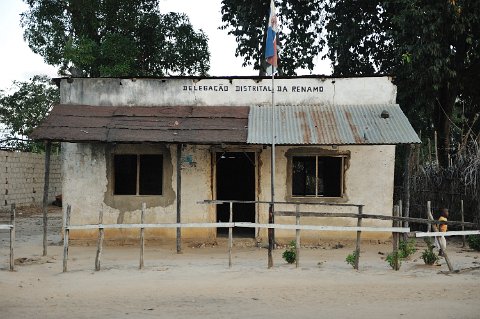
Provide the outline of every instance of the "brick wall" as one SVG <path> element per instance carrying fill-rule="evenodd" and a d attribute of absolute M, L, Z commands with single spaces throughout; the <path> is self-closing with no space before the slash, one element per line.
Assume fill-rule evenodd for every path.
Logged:
<path fill-rule="evenodd" d="M 16 152 L 0 151 L 0 208 L 5 208 L 14 203 L 19 206 L 34 204 L 41 205 L 43 200 L 44 176 L 45 158 L 45 154 L 40 154 Z M 61 164 L 59 155 L 52 155 L 50 165 L 49 202 L 55 201 L 55 196 L 61 194 L 61 187 L 62 183 L 61 176 Z"/>

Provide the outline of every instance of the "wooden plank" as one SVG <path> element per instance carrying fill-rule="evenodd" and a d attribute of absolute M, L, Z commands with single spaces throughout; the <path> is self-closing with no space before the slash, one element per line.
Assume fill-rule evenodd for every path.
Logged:
<path fill-rule="evenodd" d="M 48 221 L 47 219 L 48 205 L 49 179 L 50 173 L 50 163 L 51 145 L 51 141 L 47 141 L 45 151 L 45 158 L 44 179 L 43 202 L 43 256 L 47 256 L 47 227 Z"/>
<path fill-rule="evenodd" d="M 104 228 L 105 229 L 128 229 L 151 228 L 175 228 L 179 227 L 186 228 L 220 228 L 235 227 L 235 223 L 230 223 L 227 222 L 223 223 L 172 223 L 150 224 L 107 224 L 99 225 L 95 224 L 83 225 L 73 225 L 66 227 L 70 230 L 84 230 Z"/>
<path fill-rule="evenodd" d="M 363 219 L 393 220 L 402 221 L 406 221 L 414 223 L 429 224 L 440 224 L 440 223 L 454 226 L 458 226 L 463 225 L 469 227 L 477 227 L 479 224 L 468 222 L 454 221 L 440 222 L 435 220 L 431 221 L 427 219 L 423 219 L 419 218 L 395 216 L 372 214 L 362 214 Z M 358 214 L 354 213 L 341 213 L 319 212 L 300 212 L 301 217 L 337 217 L 354 218 L 358 218 Z M 296 213 L 293 211 L 276 211 L 275 214 L 277 216 L 286 216 L 295 217 Z"/>
<path fill-rule="evenodd" d="M 67 272 L 68 253 L 69 243 L 69 228 L 70 220 L 71 206 L 67 204 L 66 214 L 65 212 L 64 219 L 64 245 L 63 268 L 63 272 Z"/>
<path fill-rule="evenodd" d="M 0 230 L 9 230 L 13 228 L 13 225 L 9 225 L 3 224 L 1 225 L 0 226 Z"/>
<path fill-rule="evenodd" d="M 104 233 L 104 228 L 100 226 L 103 224 L 103 205 L 99 213 L 99 226 L 98 230 L 99 230 L 97 245 L 97 250 L 95 262 L 95 269 L 96 271 L 100 271 L 101 267 L 101 257 L 103 249 Z"/>
<path fill-rule="evenodd" d="M 461 236 L 470 235 L 478 235 L 480 234 L 480 230 L 472 230 L 470 231 L 457 231 L 437 232 L 418 232 L 412 233 L 417 237 L 437 237 L 442 236 L 446 237 L 450 236 L 454 236 L 463 235 Z"/>
<path fill-rule="evenodd" d="M 143 269 L 144 267 L 144 232 L 145 228 L 143 227 L 141 228 L 140 229 L 140 260 L 139 269 Z M 141 224 L 143 224 L 145 223 L 145 219 L 146 203 L 142 203 L 141 218 Z"/>
<path fill-rule="evenodd" d="M 16 208 L 15 203 L 11 204 L 10 221 L 12 227 L 10 230 L 10 271 L 14 271 L 14 255 L 15 235 L 15 226 Z"/>
<path fill-rule="evenodd" d="M 395 227 L 369 227 L 347 226 L 332 226 L 310 225 L 301 225 L 279 224 L 264 224 L 258 223 L 240 222 L 236 222 L 234 227 L 254 227 L 265 228 L 286 229 L 293 230 L 297 229 L 306 230 L 333 231 L 351 231 L 358 232 L 356 231 L 369 232 L 389 232 L 410 233 L 409 228 Z"/>
<path fill-rule="evenodd" d="M 323 203 L 303 201 L 302 202 L 280 201 L 276 201 L 275 204 L 290 204 L 294 205 L 298 204 L 305 205 L 326 206 L 330 206 L 353 207 L 357 207 L 362 205 L 353 204 L 341 203 Z M 246 203 L 267 204 L 271 204 L 271 201 L 251 201 L 231 200 L 205 200 L 201 201 L 198 201 L 197 204 L 220 204 L 232 202 L 235 203 Z M 273 214 L 278 215 L 276 211 Z"/>

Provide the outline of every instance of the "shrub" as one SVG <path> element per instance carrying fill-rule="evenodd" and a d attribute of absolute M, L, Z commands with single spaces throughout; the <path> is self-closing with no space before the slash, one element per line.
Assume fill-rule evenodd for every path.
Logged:
<path fill-rule="evenodd" d="M 401 254 L 403 254 L 399 251 L 395 252 L 393 252 L 387 255 L 386 260 L 389 264 L 392 269 L 395 269 L 395 262 L 397 259 L 398 265 L 399 269 L 400 268 L 402 259 Z"/>
<path fill-rule="evenodd" d="M 475 250 L 480 251 L 480 235 L 469 235 L 467 238 L 467 242 L 469 247 Z"/>
<path fill-rule="evenodd" d="M 296 243 L 295 241 L 291 241 L 287 247 L 287 249 L 283 252 L 282 256 L 284 260 L 291 264 L 292 262 L 293 264 L 296 260 Z"/>
<path fill-rule="evenodd" d="M 413 238 L 409 240 L 400 240 L 399 246 L 400 258 L 406 258 L 410 256 L 416 252 L 417 251 L 416 246 L 416 242 Z"/>
<path fill-rule="evenodd" d="M 346 257 L 346 262 L 352 266 L 353 267 L 355 267 L 356 251 L 354 251 Z"/>
<path fill-rule="evenodd" d="M 439 257 L 435 253 L 433 250 L 434 247 L 430 238 L 425 238 L 425 242 L 427 243 L 427 249 L 424 250 L 421 256 L 421 257 L 424 261 L 424 263 L 428 265 L 432 265 L 439 260 Z"/>

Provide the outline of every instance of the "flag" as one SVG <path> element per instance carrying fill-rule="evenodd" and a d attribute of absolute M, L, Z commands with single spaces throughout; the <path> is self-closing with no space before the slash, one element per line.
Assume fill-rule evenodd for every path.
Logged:
<path fill-rule="evenodd" d="M 268 24 L 267 34 L 266 41 L 265 56 L 267 63 L 273 67 L 273 72 L 271 73 L 276 73 L 277 63 L 277 50 L 276 35 L 278 31 L 278 22 L 276 14 L 276 10 L 275 5 L 273 0 L 271 0 Z M 272 71 L 272 68 L 267 68 L 267 71 Z"/>

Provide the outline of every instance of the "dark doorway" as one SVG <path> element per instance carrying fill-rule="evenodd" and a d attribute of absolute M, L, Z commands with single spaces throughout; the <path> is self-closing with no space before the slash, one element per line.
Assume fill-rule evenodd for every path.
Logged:
<path fill-rule="evenodd" d="M 216 178 L 217 200 L 223 200 L 255 201 L 255 152 L 224 152 L 216 154 Z M 242 204 L 237 203 L 233 205 L 233 222 L 255 222 L 255 203 Z M 229 203 L 217 205 L 217 222 L 229 222 Z M 233 228 L 233 234 L 237 237 L 255 237 L 255 228 Z M 228 229 L 224 228 L 217 228 L 217 234 L 219 236 L 228 234 Z"/>

